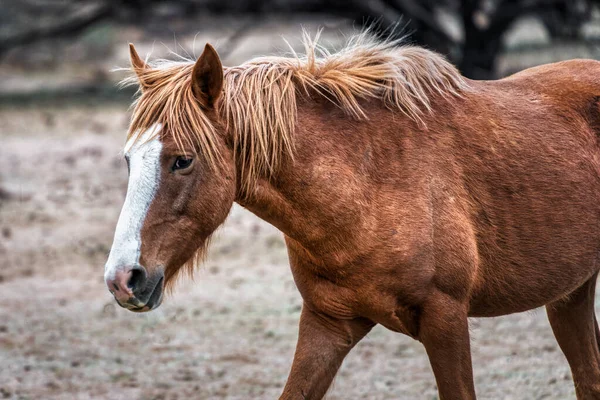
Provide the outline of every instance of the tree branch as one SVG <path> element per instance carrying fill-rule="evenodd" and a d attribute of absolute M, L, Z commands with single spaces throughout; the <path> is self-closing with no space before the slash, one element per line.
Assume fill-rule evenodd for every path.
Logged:
<path fill-rule="evenodd" d="M 38 27 L 32 30 L 9 37 L 0 42 L 0 57 L 11 48 L 27 45 L 43 39 L 62 37 L 70 35 L 75 35 L 83 31 L 90 26 L 96 23 L 114 16 L 114 8 L 109 4 L 102 4 L 94 10 L 89 12 L 82 16 L 76 17 L 66 21 L 62 20 L 54 25 L 43 27 Z"/>
<path fill-rule="evenodd" d="M 388 0 L 391 2 L 395 3 L 397 7 L 408 14 L 413 19 L 424 25 L 430 31 L 438 35 L 444 40 L 451 42 L 454 42 L 453 38 L 445 31 L 439 27 L 439 24 L 435 20 L 430 12 L 422 8 L 422 6 L 413 0 Z"/>

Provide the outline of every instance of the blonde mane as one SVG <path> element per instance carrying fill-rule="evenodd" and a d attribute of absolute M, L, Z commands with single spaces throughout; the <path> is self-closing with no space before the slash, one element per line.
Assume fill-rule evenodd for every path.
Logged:
<path fill-rule="evenodd" d="M 236 160 L 240 163 L 242 193 L 248 193 L 258 178 L 271 175 L 286 157 L 293 159 L 294 141 L 298 96 L 316 92 L 331 101 L 357 120 L 368 118 L 361 106 L 361 100 L 371 98 L 382 100 L 389 109 L 401 112 L 423 126 L 423 116 L 431 111 L 430 96 L 436 93 L 446 97 L 457 96 L 469 86 L 457 70 L 440 55 L 420 47 L 402 45 L 397 41 L 378 41 L 367 31 L 350 37 L 345 47 L 333 54 L 318 43 L 319 34 L 312 38 L 305 32 L 302 37 L 306 55 L 262 57 L 251 60 L 239 66 L 224 69 L 224 91 L 218 110 L 229 133 L 233 136 Z M 193 95 L 191 88 L 191 72 L 195 61 L 176 62 L 160 60 L 151 64 L 151 68 L 136 71 L 136 76 L 128 79 L 125 83 L 144 82 L 141 95 L 136 102 L 128 135 L 128 146 L 141 137 L 141 133 L 157 122 L 162 123 L 180 147 L 185 143 L 194 148 L 198 147 L 211 166 L 216 167 L 222 158 L 218 151 L 216 129 Z"/>

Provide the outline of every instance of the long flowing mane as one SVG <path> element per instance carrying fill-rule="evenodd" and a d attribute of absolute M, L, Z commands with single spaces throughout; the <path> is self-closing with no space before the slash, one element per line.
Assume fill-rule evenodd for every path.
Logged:
<path fill-rule="evenodd" d="M 447 97 L 457 96 L 469 86 L 458 70 L 438 54 L 422 48 L 403 44 L 398 41 L 379 41 L 367 31 L 349 37 L 346 46 L 333 54 L 319 43 L 319 34 L 313 37 L 303 32 L 304 55 L 259 57 L 238 66 L 224 69 L 224 92 L 218 108 L 229 132 L 233 135 L 236 155 L 242 171 L 241 181 L 243 192 L 247 192 L 259 177 L 272 174 L 285 157 L 293 158 L 298 96 L 314 92 L 331 101 L 357 120 L 368 118 L 361 106 L 360 100 L 370 98 L 381 99 L 390 110 L 398 111 L 424 126 L 423 115 L 431 111 L 430 96 L 437 93 Z M 212 166 L 217 166 L 221 158 L 216 145 L 216 129 L 194 97 L 191 88 L 191 76 L 194 60 L 178 62 L 158 60 L 145 69 L 136 71 L 136 76 L 126 79 L 125 84 L 143 82 L 141 95 L 136 102 L 128 135 L 128 146 L 132 145 L 153 123 L 160 122 L 181 146 L 185 142 L 196 147 Z"/>

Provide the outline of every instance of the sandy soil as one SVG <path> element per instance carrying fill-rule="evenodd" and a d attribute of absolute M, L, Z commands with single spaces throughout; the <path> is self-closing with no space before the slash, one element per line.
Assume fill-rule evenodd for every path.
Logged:
<path fill-rule="evenodd" d="M 125 104 L 95 107 L 0 109 L 0 310 L 0 399 L 274 399 L 279 395 L 289 370 L 295 345 L 301 300 L 289 272 L 285 248 L 279 231 L 236 206 L 214 240 L 209 258 L 192 283 L 189 279 L 157 311 L 140 315 L 118 308 L 102 282 L 103 268 L 126 187 L 126 167 L 119 154 L 128 120 Z M 481 399 L 575 399 L 567 363 L 556 345 L 543 310 L 523 314 L 471 321 L 473 356 L 477 391 Z M 422 346 L 409 338 L 378 327 L 348 356 L 330 392 L 329 399 L 437 399 L 434 380 Z"/>

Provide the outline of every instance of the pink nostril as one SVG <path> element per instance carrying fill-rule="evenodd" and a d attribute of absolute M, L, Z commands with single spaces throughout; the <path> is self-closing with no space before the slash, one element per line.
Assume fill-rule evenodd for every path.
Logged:
<path fill-rule="evenodd" d="M 132 290 L 130 287 L 130 281 L 133 274 L 133 270 L 129 270 L 127 271 L 117 271 L 112 279 L 108 279 L 106 283 L 109 289 L 114 295 L 117 300 L 121 302 L 126 302 L 129 298 L 133 296 Z"/>

